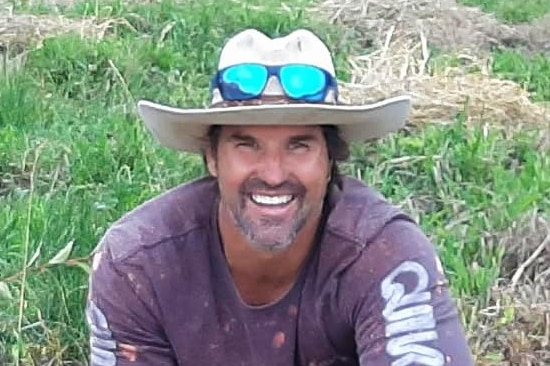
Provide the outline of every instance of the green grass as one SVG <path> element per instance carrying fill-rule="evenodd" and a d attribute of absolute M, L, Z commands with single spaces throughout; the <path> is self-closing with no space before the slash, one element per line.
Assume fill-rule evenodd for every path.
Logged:
<path fill-rule="evenodd" d="M 420 222 L 439 248 L 448 272 L 454 293 L 461 297 L 483 297 L 498 275 L 503 247 L 499 246 L 498 239 L 494 234 L 504 230 L 524 213 L 536 208 L 546 211 L 550 208 L 550 159 L 548 152 L 536 151 L 534 145 L 536 140 L 532 134 L 516 135 L 514 140 L 504 140 L 498 131 L 489 129 L 486 133 L 482 128 L 466 128 L 459 117 L 454 124 L 445 127 L 430 126 L 410 136 L 397 135 L 371 146 L 356 147 L 350 163 L 350 171 L 360 171 L 365 180 L 393 199 L 397 203 L 405 203 L 412 200 Z"/>
<path fill-rule="evenodd" d="M 550 59 L 543 55 L 539 54 L 530 57 L 522 54 L 520 52 L 508 50 L 493 52 L 493 60 L 492 69 L 495 74 L 503 78 L 514 81 L 519 84 L 531 93 L 532 100 L 540 102 L 543 101 L 550 101 Z"/>
<path fill-rule="evenodd" d="M 87 354 L 87 331 L 84 325 L 83 309 L 87 286 L 86 258 L 108 226 L 128 210 L 171 187 L 204 174 L 201 158 L 159 148 L 135 114 L 136 99 L 147 98 L 170 104 L 201 106 L 207 102 L 209 77 L 213 73 L 219 49 L 227 36 L 250 25 L 277 36 L 302 25 L 318 31 L 338 54 L 336 61 L 341 79 L 348 79 L 346 56 L 358 47 L 350 33 L 306 17 L 307 0 L 295 0 L 288 8 L 273 0 L 246 1 L 246 5 L 228 0 L 197 0 L 178 3 L 167 1 L 149 4 L 103 3 L 99 8 L 96 2 L 82 3 L 63 11 L 69 16 L 93 15 L 126 19 L 127 25 L 119 23 L 107 37 L 99 42 L 68 35 L 47 40 L 42 47 L 29 53 L 25 66 L 18 74 L 0 75 L 0 238 L 0 281 L 7 283 L 12 299 L 6 299 L 5 285 L 0 285 L 0 365 L 3 353 L 10 362 L 31 365 L 33 358 L 85 361 Z M 528 132 L 506 141 L 498 131 L 466 128 L 460 115 L 452 125 L 431 127 L 409 134 L 400 134 L 368 146 L 354 146 L 354 156 L 346 167 L 348 174 L 357 174 L 398 204 L 415 203 L 413 212 L 441 252 L 455 294 L 464 298 L 483 298 L 499 273 L 501 251 L 495 235 L 524 213 L 536 208 L 548 212 L 550 205 L 550 161 L 548 152 L 536 150 Z M 546 75 L 547 62 L 523 60 L 519 55 L 517 63 L 496 57 L 494 70 L 504 77 L 519 78 L 546 100 L 550 89 Z M 48 266 L 49 260 L 69 243 L 73 243 L 69 262 Z M 25 9 L 31 12 L 52 12 L 53 8 L 43 5 Z M 32 260 L 24 279 L 17 274 Z M 20 312 L 21 286 L 26 304 Z"/>
<path fill-rule="evenodd" d="M 550 2 L 546 0 L 459 0 L 458 2 L 465 5 L 480 7 L 483 11 L 494 14 L 496 18 L 509 23 L 525 23 L 542 17 L 546 13 L 550 12 Z"/>

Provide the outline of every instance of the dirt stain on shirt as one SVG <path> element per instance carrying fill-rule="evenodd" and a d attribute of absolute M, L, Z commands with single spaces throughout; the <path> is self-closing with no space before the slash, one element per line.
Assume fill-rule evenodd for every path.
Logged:
<path fill-rule="evenodd" d="M 284 345 L 285 341 L 285 334 L 282 332 L 280 331 L 276 333 L 275 334 L 273 338 L 272 344 L 274 348 L 280 348 Z"/>
<path fill-rule="evenodd" d="M 290 305 L 288 308 L 288 315 L 293 317 L 297 315 L 298 313 L 298 309 L 296 305 Z"/>
<path fill-rule="evenodd" d="M 120 356 L 126 359 L 131 362 L 135 362 L 137 359 L 137 347 L 127 344 L 122 343 L 118 345 L 118 352 Z"/>

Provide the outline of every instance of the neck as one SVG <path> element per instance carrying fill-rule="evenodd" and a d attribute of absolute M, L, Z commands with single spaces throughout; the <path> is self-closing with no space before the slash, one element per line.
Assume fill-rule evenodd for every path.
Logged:
<path fill-rule="evenodd" d="M 250 244 L 248 240 L 235 225 L 228 212 L 220 206 L 219 216 L 219 227 L 222 244 L 231 274 L 243 300 L 250 304 L 264 304 L 275 300 L 284 294 L 292 287 L 315 242 L 317 228 L 321 218 L 320 214 L 310 219 L 298 234 L 293 243 L 283 250 L 269 252 L 259 250 Z"/>

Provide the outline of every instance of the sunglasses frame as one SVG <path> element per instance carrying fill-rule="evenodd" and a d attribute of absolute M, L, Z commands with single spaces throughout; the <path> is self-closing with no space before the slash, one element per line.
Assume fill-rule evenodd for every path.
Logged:
<path fill-rule="evenodd" d="M 268 83 L 269 79 L 273 76 L 277 78 L 287 98 L 297 101 L 303 101 L 311 103 L 324 103 L 328 92 L 332 90 L 335 94 L 335 100 L 338 96 L 338 86 L 336 77 L 332 76 L 327 70 L 313 65 L 296 63 L 277 65 L 266 65 L 259 63 L 242 63 L 229 66 L 219 70 L 216 72 L 211 81 L 211 90 L 218 89 L 222 97 L 226 101 L 241 101 L 257 99 L 261 97 Z M 322 72 L 325 77 L 325 84 L 322 96 L 319 101 L 311 101 L 304 98 L 294 98 L 288 95 L 280 76 L 280 70 L 290 66 L 304 66 L 316 69 Z M 222 80 L 223 74 L 230 69 L 237 66 L 244 66 L 246 65 L 261 66 L 267 70 L 267 76 L 261 91 L 256 95 L 252 95 L 247 98 L 240 98 L 238 99 L 230 98 L 224 90 L 224 83 Z"/>

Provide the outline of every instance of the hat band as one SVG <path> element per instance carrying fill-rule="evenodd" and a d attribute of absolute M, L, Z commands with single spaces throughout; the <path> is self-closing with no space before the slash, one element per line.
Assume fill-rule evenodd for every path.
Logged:
<path fill-rule="evenodd" d="M 313 103 L 325 103 L 330 91 L 332 102 L 337 102 L 338 88 L 336 78 L 325 70 L 312 65 L 300 64 L 289 64 L 273 66 L 254 63 L 244 63 L 230 66 L 220 70 L 214 75 L 211 84 L 213 103 L 218 103 L 222 101 L 239 102 L 261 99 L 267 95 L 273 96 L 273 90 L 267 90 L 273 77 L 278 82 L 277 95 L 291 101 Z M 221 100 L 215 100 L 217 91 Z"/>

